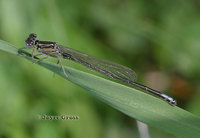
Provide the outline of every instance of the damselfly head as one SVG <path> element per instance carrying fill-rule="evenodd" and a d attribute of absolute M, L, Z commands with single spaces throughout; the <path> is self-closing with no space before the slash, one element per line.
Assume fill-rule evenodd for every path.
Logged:
<path fill-rule="evenodd" d="M 28 38 L 27 38 L 25 42 L 26 46 L 26 48 L 30 49 L 34 47 L 37 35 L 33 33 L 31 33 Z"/>

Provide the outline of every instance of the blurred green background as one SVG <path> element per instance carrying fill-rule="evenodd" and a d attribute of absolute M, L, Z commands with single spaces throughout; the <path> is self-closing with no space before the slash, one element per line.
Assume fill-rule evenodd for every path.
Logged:
<path fill-rule="evenodd" d="M 200 87 L 199 83 L 200 71 L 200 2 L 196 0 L 187 1 L 155 0 L 150 1 L 146 0 L 137 0 L 133 1 L 129 0 L 86 0 L 84 1 L 78 0 L 0 0 L 0 39 L 7 41 L 19 47 L 24 47 L 24 41 L 31 32 L 38 34 L 38 40 L 49 40 L 54 41 L 90 55 L 109 60 L 132 68 L 138 75 L 138 82 L 164 92 L 178 100 L 178 106 L 196 115 L 200 115 Z M 58 76 L 53 77 L 53 73 L 18 56 L 8 54 L 0 50 L 0 137 L 5 138 L 26 138 L 30 137 L 37 138 L 45 137 L 54 138 L 59 137 L 77 138 L 81 137 L 94 138 L 106 137 L 105 138 L 139 137 L 137 125 L 135 120 L 110 107 L 97 99 L 82 89 Z M 64 115 L 79 116 L 79 120 L 37 120 L 38 115 Z M 150 127 L 149 130 L 150 137 L 175 137 L 157 129 Z M 65 61 L 65 65 L 74 67 L 82 70 L 81 67 L 69 61 Z M 47 59 L 51 62 L 57 62 L 53 59 Z M 90 71 L 84 68 L 83 70 Z"/>

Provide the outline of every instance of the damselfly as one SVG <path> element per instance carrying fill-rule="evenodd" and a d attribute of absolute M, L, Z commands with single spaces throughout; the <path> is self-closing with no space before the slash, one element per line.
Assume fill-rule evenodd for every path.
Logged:
<path fill-rule="evenodd" d="M 64 46 L 59 45 L 55 42 L 48 41 L 44 41 L 36 40 L 37 35 L 33 33 L 29 35 L 29 36 L 26 40 L 26 48 L 31 49 L 33 49 L 32 52 L 32 58 L 34 58 L 34 50 L 36 48 L 38 52 L 45 56 L 44 58 L 39 59 L 39 61 L 40 61 L 50 56 L 51 57 L 57 58 L 61 65 L 64 74 L 67 76 L 67 75 L 61 61 L 60 57 L 74 61 L 83 65 L 89 68 L 101 73 L 110 77 L 121 81 L 136 87 L 152 94 L 164 100 L 170 104 L 172 105 L 176 105 L 176 101 L 172 98 L 158 91 L 152 89 L 146 86 L 139 84 L 135 82 L 137 77 L 136 73 L 131 69 L 127 67 L 108 61 L 94 57 L 88 55 L 72 49 Z"/>

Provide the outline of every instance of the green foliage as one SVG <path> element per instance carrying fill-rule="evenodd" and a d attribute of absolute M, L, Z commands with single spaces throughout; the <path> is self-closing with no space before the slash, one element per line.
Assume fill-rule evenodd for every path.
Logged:
<path fill-rule="evenodd" d="M 173 134 L 178 136 L 185 137 L 189 137 L 191 136 L 196 137 L 200 137 L 200 118 L 197 117 L 188 112 L 181 109 L 175 106 L 172 106 L 161 100 L 139 91 L 133 88 L 128 87 L 105 79 L 68 67 L 64 67 L 68 75 L 67 78 L 63 72 L 58 65 L 53 64 L 44 62 L 38 62 L 38 64 L 69 80 L 75 84 L 81 87 L 106 103 L 129 116 L 153 126 Z M 18 54 L 32 61 L 32 62 L 36 62 L 36 60 L 31 58 L 31 54 L 16 48 L 10 44 L 0 40 L 0 49 L 14 54 Z"/>
<path fill-rule="evenodd" d="M 178 106 L 196 115 L 200 115 L 200 92 L 199 82 L 200 74 L 199 53 L 200 49 L 199 44 L 200 28 L 199 2 L 195 0 L 187 1 L 172 1 L 166 0 L 162 1 L 130 0 L 123 1 L 117 0 L 113 1 L 101 0 L 88 0 L 84 1 L 78 0 L 36 0 L 32 1 L 22 0 L 0 0 L 0 39 L 24 48 L 24 41 L 28 34 L 33 33 L 38 34 L 38 39 L 43 40 L 51 40 L 88 54 L 118 63 L 129 67 L 135 70 L 138 75 L 138 81 L 153 88 L 165 91 L 171 96 L 178 100 Z M 58 76 L 52 77 L 52 73 L 44 68 L 36 65 L 15 55 L 18 48 L 8 46 L 6 42 L 1 45 L 0 58 L 0 116 L 1 120 L 0 127 L 0 137 L 78 137 L 90 137 L 94 138 L 101 137 L 111 137 L 122 138 L 139 137 L 139 133 L 134 119 L 130 118 L 91 96 L 82 89 Z M 36 121 L 35 116 L 39 115 L 57 115 L 68 114 L 81 116 L 79 121 Z M 148 98 L 152 103 L 161 104 L 164 108 L 150 111 L 151 107 L 143 110 L 152 113 L 152 112 L 166 109 L 167 114 L 163 118 L 169 117 L 167 113 L 173 110 L 172 114 L 181 109 L 176 107 L 172 107 L 159 99 L 140 92 L 139 95 L 143 98 Z M 166 126 L 165 132 L 164 127 L 160 129 L 154 129 L 159 126 L 156 124 L 151 124 L 149 128 L 150 137 L 173 137 L 170 133 L 182 129 L 181 125 L 173 131 Z M 66 61 L 62 64 L 88 72 L 91 71 L 69 61 Z M 75 74 L 88 77 L 91 76 L 69 68 L 65 68 L 74 74 L 71 78 L 79 77 Z M 192 123 L 195 119 L 189 115 L 184 119 L 185 113 L 179 121 L 183 120 L 183 124 L 187 124 L 186 120 L 191 120 Z M 128 88 L 128 91 L 137 95 L 138 91 Z M 92 78 L 101 82 L 108 82 L 94 76 Z M 143 115 L 133 117 L 140 120 L 144 119 Z M 119 87 L 127 88 L 123 86 L 109 81 L 108 83 L 114 84 Z M 43 63 L 47 66 L 56 69 L 54 65 Z M 155 72 L 163 75 L 160 77 L 155 76 Z M 145 106 L 141 103 L 134 107 Z M 148 116 L 155 120 L 156 116 Z M 55 62 L 51 57 L 48 61 Z M 59 67 L 58 73 L 62 73 Z M 146 119 L 146 123 L 150 124 Z M 175 122 L 179 119 L 175 118 Z"/>

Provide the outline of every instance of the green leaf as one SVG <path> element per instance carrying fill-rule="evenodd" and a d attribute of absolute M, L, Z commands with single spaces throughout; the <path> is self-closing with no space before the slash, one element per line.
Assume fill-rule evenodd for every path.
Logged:
<path fill-rule="evenodd" d="M 160 99 L 130 87 L 99 77 L 94 75 L 77 70 L 69 67 L 65 67 L 66 72 L 68 75 L 68 77 L 65 76 L 62 70 L 60 70 L 60 66 L 55 64 L 43 62 L 44 61 L 36 63 L 46 68 L 81 87 L 90 93 L 103 101 L 118 110 L 126 114 L 131 117 L 150 125 L 170 133 L 182 137 L 200 137 L 200 118 L 176 106 L 172 106 Z M 30 58 L 31 54 L 30 54 L 23 50 L 19 49 L 12 45 L 4 41 L 0 40 L 0 49 L 8 52 L 14 54 L 20 55 L 33 62 L 37 60 Z"/>

